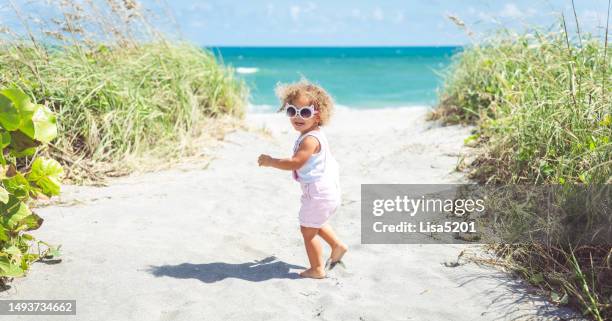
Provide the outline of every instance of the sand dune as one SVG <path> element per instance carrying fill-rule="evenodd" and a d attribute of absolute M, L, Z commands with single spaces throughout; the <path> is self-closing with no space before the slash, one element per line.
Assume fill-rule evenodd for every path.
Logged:
<path fill-rule="evenodd" d="M 335 268 L 325 280 L 300 279 L 297 274 L 307 261 L 297 223 L 300 189 L 287 172 L 257 167 L 257 157 L 261 152 L 278 156 L 289 155 L 296 134 L 283 116 L 275 114 L 251 114 L 244 122 L 254 130 L 233 132 L 214 152 L 216 157 L 205 170 L 199 163 L 186 170 L 177 169 L 116 179 L 109 187 L 67 187 L 61 200 L 69 205 L 40 208 L 39 213 L 47 220 L 37 235 L 50 243 L 63 244 L 63 263 L 54 265 L 35 264 L 28 277 L 16 281 L 11 289 L 1 294 L 3 299 L 77 299 L 77 320 L 478 320 L 553 320 L 571 315 L 568 310 L 558 309 L 539 297 L 530 294 L 520 282 L 499 271 L 470 263 L 451 268 L 442 263 L 455 260 L 463 249 L 476 247 L 460 245 L 360 245 L 360 183 L 452 183 L 466 181 L 462 175 L 453 171 L 470 128 L 442 127 L 424 121 L 425 108 L 402 108 L 375 111 L 339 110 L 327 132 L 332 149 L 341 166 L 343 205 L 331 223 L 351 248 L 346 260 L 347 269 Z M 76 320 L 71 317 L 0 316 L 1 320 Z"/>

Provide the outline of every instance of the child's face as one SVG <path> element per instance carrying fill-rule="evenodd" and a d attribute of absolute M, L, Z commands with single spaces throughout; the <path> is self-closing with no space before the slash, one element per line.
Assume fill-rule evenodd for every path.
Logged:
<path fill-rule="evenodd" d="M 290 122 L 294 128 L 302 133 L 309 131 L 314 128 L 319 124 L 320 120 L 319 114 L 318 113 L 308 119 L 304 119 L 298 116 L 290 118 Z M 306 97 L 302 96 L 298 96 L 298 97 L 289 103 L 293 105 L 298 108 L 306 107 L 312 104 Z"/>

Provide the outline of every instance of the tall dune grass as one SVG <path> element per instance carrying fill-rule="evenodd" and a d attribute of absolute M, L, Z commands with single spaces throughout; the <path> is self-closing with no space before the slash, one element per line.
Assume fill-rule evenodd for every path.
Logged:
<path fill-rule="evenodd" d="M 497 184 L 580 184 L 594 185 L 612 183 L 612 67 L 608 45 L 608 36 L 602 40 L 579 34 L 574 37 L 568 35 L 564 18 L 555 32 L 531 31 L 517 36 L 506 31 L 468 47 L 456 56 L 446 76 L 439 104 L 431 113 L 431 119 L 439 119 L 446 123 L 466 123 L 476 125 L 475 134 L 467 139 L 477 147 L 477 157 L 469 167 L 471 177 L 480 183 Z M 502 259 L 501 264 L 515 271 L 533 284 L 545 289 L 553 302 L 560 304 L 572 304 L 580 308 L 583 313 L 597 320 L 612 319 L 612 244 L 583 244 L 579 246 L 564 244 L 542 244 L 534 241 L 528 244 L 496 244 L 491 247 Z M 586 223 L 592 221 L 586 214 L 576 220 Z M 501 218 L 511 223 L 512 217 Z M 510 232 L 521 233 L 525 231 L 516 230 Z"/>
<path fill-rule="evenodd" d="M 23 10 L 12 3 L 16 14 L 22 18 L 24 27 L 20 32 L 8 29 L 4 41 L 0 41 L 0 87 L 18 87 L 48 106 L 58 113 L 59 137 L 49 151 L 66 164 L 68 175 L 78 179 L 80 175 L 99 177 L 109 167 L 95 165 L 122 164 L 125 159 L 145 154 L 154 154 L 161 157 L 182 155 L 190 150 L 188 143 L 194 136 L 210 134 L 202 131 L 202 124 L 211 118 L 223 115 L 241 116 L 247 93 L 245 85 L 234 77 L 232 71 L 219 63 L 211 53 L 192 44 L 169 40 L 153 27 L 145 9 L 136 1 L 108 1 L 99 2 L 55 1 L 60 15 L 47 17 L 38 33 L 24 15 Z"/>
<path fill-rule="evenodd" d="M 478 125 L 478 133 L 472 138 L 477 140 L 487 149 L 476 161 L 472 177 L 481 181 L 523 183 L 593 183 L 612 182 L 612 67 L 609 56 L 605 57 L 605 46 L 599 41 L 592 39 L 582 39 L 582 46 L 568 45 L 563 32 L 544 34 L 536 32 L 517 36 L 503 35 L 467 49 L 457 56 L 448 74 L 441 96 L 441 101 L 433 116 L 449 123 L 474 123 Z"/>

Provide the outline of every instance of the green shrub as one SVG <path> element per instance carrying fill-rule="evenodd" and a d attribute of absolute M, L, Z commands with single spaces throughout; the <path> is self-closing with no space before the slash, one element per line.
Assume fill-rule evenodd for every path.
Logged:
<path fill-rule="evenodd" d="M 76 47 L 38 49 L 33 47 L 11 46 L 0 51 L 0 85 L 19 87 L 31 95 L 45 101 L 59 116 L 59 136 L 52 152 L 70 165 L 83 159 L 95 162 L 118 162 L 129 156 L 155 151 L 160 155 L 172 155 L 181 153 L 181 148 L 186 148 L 183 140 L 200 134 L 199 127 L 206 118 L 226 114 L 239 116 L 243 113 L 246 91 L 245 86 L 234 78 L 231 71 L 218 64 L 211 53 L 189 44 L 174 44 L 160 42 L 121 47 L 100 45 L 94 50 Z"/>
<path fill-rule="evenodd" d="M 56 249 L 41 241 L 36 240 L 32 235 L 26 232 L 39 228 L 43 221 L 41 217 L 31 211 L 27 204 L 31 197 L 49 197 L 60 194 L 60 182 L 63 170 L 60 164 L 55 160 L 37 156 L 38 150 L 57 136 L 56 115 L 46 106 L 33 104 L 25 93 L 17 89 L 5 89 L 0 91 L 0 256 L 0 283 L 4 284 L 8 278 L 24 276 L 31 263 L 44 257 L 58 254 Z M 26 160 L 27 166 L 17 166 L 20 160 Z M 36 243 L 38 251 L 34 253 L 30 248 Z"/>
<path fill-rule="evenodd" d="M 478 125 L 477 137 L 484 152 L 475 163 L 473 177 L 481 181 L 524 183 L 593 183 L 612 182 L 612 65 L 609 61 L 610 55 L 604 61 L 605 47 L 600 41 L 583 39 L 582 46 L 569 45 L 563 33 L 540 34 L 533 33 L 514 37 L 508 36 L 496 38 L 467 48 L 456 57 L 448 73 L 441 94 L 441 101 L 433 115 L 449 123 L 474 123 Z"/>

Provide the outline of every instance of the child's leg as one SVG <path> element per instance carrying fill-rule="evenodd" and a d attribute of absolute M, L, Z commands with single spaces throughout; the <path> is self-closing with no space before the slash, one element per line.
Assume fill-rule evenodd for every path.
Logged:
<path fill-rule="evenodd" d="M 330 246 L 332 250 L 330 257 L 332 262 L 336 262 L 340 261 L 343 255 L 347 252 L 348 248 L 345 244 L 341 242 L 329 224 L 325 224 L 322 228 L 319 229 L 318 233 Z"/>
<path fill-rule="evenodd" d="M 299 274 L 304 277 L 317 278 L 321 278 L 325 277 L 324 268 L 322 258 L 322 250 L 321 245 L 319 241 L 316 237 L 319 229 L 301 226 L 301 231 L 303 236 L 304 242 L 311 268 Z"/>

